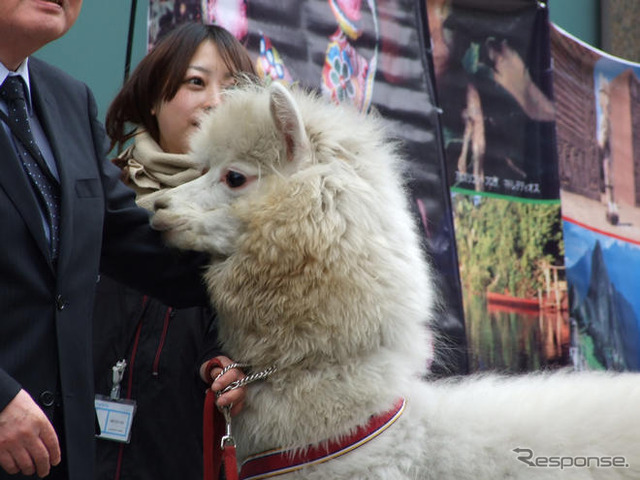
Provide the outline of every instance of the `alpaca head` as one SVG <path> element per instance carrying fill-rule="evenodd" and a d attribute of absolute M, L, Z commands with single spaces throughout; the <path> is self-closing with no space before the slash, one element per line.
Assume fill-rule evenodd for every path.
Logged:
<path fill-rule="evenodd" d="M 156 201 L 152 223 L 173 246 L 210 253 L 212 262 L 205 276 L 221 321 L 221 337 L 229 355 L 256 364 L 318 365 L 323 362 L 337 362 L 390 345 L 404 349 L 421 337 L 403 324 L 427 321 L 431 303 L 429 278 L 413 219 L 407 207 L 399 158 L 392 143 L 386 140 L 380 119 L 368 117 L 347 106 L 336 106 L 303 91 L 291 91 L 276 83 L 266 86 L 249 84 L 229 92 L 223 102 L 202 124 L 192 143 L 192 155 L 209 165 L 209 171 L 200 178 L 169 191 Z"/>

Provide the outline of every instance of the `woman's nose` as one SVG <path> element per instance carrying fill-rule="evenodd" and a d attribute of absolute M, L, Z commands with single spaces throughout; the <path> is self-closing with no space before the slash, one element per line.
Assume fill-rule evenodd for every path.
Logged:
<path fill-rule="evenodd" d="M 208 112 L 209 111 L 213 109 L 219 105 L 221 101 L 221 94 L 219 89 L 214 89 L 208 97 L 204 105 L 204 110 Z"/>

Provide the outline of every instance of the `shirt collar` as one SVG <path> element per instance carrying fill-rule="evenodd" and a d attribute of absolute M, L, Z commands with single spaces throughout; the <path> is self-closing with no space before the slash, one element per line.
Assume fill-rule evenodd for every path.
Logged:
<path fill-rule="evenodd" d="M 21 76 L 24 81 L 27 88 L 27 107 L 31 115 L 32 103 L 31 99 L 30 80 L 28 66 L 28 57 L 21 64 L 16 71 L 9 71 L 0 61 L 0 86 L 9 75 L 17 75 Z"/>

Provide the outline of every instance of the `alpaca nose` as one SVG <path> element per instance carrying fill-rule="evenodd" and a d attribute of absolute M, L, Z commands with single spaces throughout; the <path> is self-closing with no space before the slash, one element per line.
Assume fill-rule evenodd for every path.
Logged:
<path fill-rule="evenodd" d="M 165 197 L 160 197 L 154 201 L 153 206 L 154 211 L 156 211 L 168 208 L 169 204 L 168 199 Z"/>

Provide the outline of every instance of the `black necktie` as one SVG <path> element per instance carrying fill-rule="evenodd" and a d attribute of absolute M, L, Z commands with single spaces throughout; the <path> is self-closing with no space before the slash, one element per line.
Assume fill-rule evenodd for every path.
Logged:
<path fill-rule="evenodd" d="M 36 143 L 28 121 L 25 94 L 25 87 L 22 78 L 18 76 L 8 76 L 0 88 L 0 96 L 6 102 L 8 109 L 8 124 L 13 134 L 18 141 L 14 142 L 25 170 L 35 190 L 48 222 L 50 233 L 50 243 L 51 255 L 53 259 L 57 259 L 59 235 L 60 201 L 59 184 L 50 172 Z"/>

